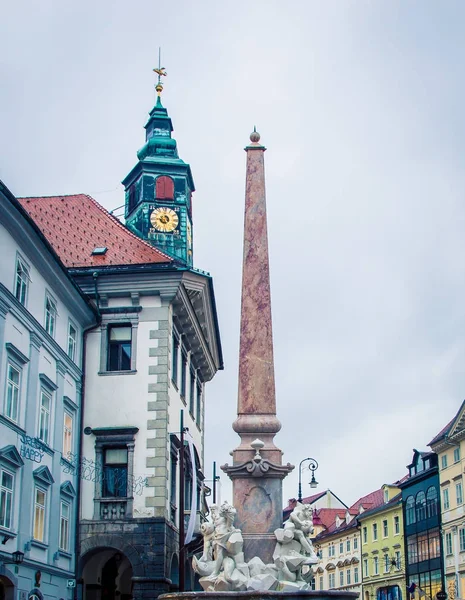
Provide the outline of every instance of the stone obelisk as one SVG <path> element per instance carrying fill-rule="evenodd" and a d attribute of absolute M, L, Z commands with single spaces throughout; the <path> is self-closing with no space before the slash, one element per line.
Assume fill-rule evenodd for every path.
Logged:
<path fill-rule="evenodd" d="M 282 465 L 282 451 L 274 445 L 274 437 L 281 427 L 276 412 L 270 284 L 266 208 L 264 157 L 265 147 L 259 143 L 260 135 L 255 130 L 250 136 L 251 143 L 245 148 L 247 154 L 241 316 L 238 400 L 238 415 L 232 427 L 240 435 L 240 445 L 232 452 L 233 464 L 221 467 L 233 481 L 233 502 L 237 512 L 235 526 L 243 530 L 245 561 L 257 556 L 267 563 L 272 562 L 272 555 L 276 541 L 273 531 L 282 526 L 282 479 L 294 468 L 290 464 Z"/>

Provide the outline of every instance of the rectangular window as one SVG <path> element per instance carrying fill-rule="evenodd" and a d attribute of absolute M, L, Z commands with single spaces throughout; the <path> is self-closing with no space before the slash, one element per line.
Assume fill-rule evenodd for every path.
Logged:
<path fill-rule="evenodd" d="M 452 535 L 449 531 L 445 536 L 446 548 L 446 554 L 448 555 L 452 555 Z"/>
<path fill-rule="evenodd" d="M 335 547 L 333 543 L 329 545 L 328 554 L 329 557 L 334 557 L 335 555 Z"/>
<path fill-rule="evenodd" d="M 460 461 L 460 447 L 456 447 L 458 448 L 454 448 L 454 463 L 456 463 Z"/>
<path fill-rule="evenodd" d="M 197 379 L 197 393 L 196 414 L 196 421 L 200 428 L 201 423 L 202 407 L 202 386 L 201 382 Z"/>
<path fill-rule="evenodd" d="M 395 554 L 395 565 L 397 570 L 400 570 L 402 565 L 401 564 L 401 553 L 400 551 L 396 551 Z"/>
<path fill-rule="evenodd" d="M 196 390 L 195 381 L 195 373 L 196 372 L 191 369 L 190 374 L 190 380 L 189 401 L 189 411 L 192 416 L 194 416 L 195 404 L 195 388 Z"/>
<path fill-rule="evenodd" d="M 126 371 L 131 370 L 131 355 L 132 333 L 132 329 L 131 325 L 125 324 L 126 325 L 110 326 L 108 330 L 108 360 L 107 371 Z"/>
<path fill-rule="evenodd" d="M 340 571 L 339 574 L 340 578 L 339 585 L 342 586 L 344 585 L 344 571 Z"/>
<path fill-rule="evenodd" d="M 460 482 L 456 484 L 456 499 L 457 505 L 459 505 L 463 503 L 463 490 L 462 483 Z"/>
<path fill-rule="evenodd" d="M 40 395 L 39 423 L 38 430 L 38 438 L 47 445 L 49 443 L 50 431 L 49 432 L 50 424 L 50 416 L 52 399 L 51 395 L 42 388 Z"/>
<path fill-rule="evenodd" d="M 368 559 L 366 558 L 364 558 L 363 561 L 363 571 L 364 577 L 368 577 L 369 575 L 368 563 Z"/>
<path fill-rule="evenodd" d="M 63 444 L 63 455 L 65 458 L 69 458 L 73 451 L 73 416 L 69 413 L 65 411 L 64 414 Z"/>
<path fill-rule="evenodd" d="M 373 531 L 373 541 L 376 541 L 378 538 L 378 534 L 377 523 L 373 523 L 372 529 Z"/>
<path fill-rule="evenodd" d="M 396 535 L 400 533 L 400 520 L 398 515 L 394 516 L 394 532 Z"/>
<path fill-rule="evenodd" d="M 383 520 L 383 537 L 388 537 L 388 522 L 387 520 Z"/>
<path fill-rule="evenodd" d="M 350 553 L 351 545 L 350 539 L 347 539 L 346 544 L 346 551 Z"/>
<path fill-rule="evenodd" d="M 55 333 L 55 329 L 57 313 L 56 301 L 51 298 L 51 297 L 47 295 L 45 305 L 45 329 L 50 336 L 54 337 Z"/>
<path fill-rule="evenodd" d="M 38 488 L 35 488 L 34 497 L 34 513 L 33 534 L 33 538 L 41 542 L 44 542 L 45 536 L 45 522 L 46 500 L 46 492 Z"/>
<path fill-rule="evenodd" d="M 13 495 L 14 478 L 12 474 L 4 470 L 0 470 L 0 526 L 6 529 L 10 529 L 12 525 Z"/>
<path fill-rule="evenodd" d="M 9 361 L 7 367 L 7 386 L 5 402 L 5 415 L 12 420 L 16 422 L 18 420 L 19 406 L 20 391 L 21 371 Z"/>
<path fill-rule="evenodd" d="M 363 543 L 366 544 L 367 542 L 367 527 L 363 527 Z"/>
<path fill-rule="evenodd" d="M 104 450 L 103 480 L 102 497 L 127 497 L 127 482 L 128 460 L 128 452 L 127 448 L 108 448 Z"/>
<path fill-rule="evenodd" d="M 67 353 L 69 357 L 72 361 L 75 361 L 76 357 L 77 335 L 77 331 L 73 324 L 69 322 L 68 327 L 68 346 Z"/>
<path fill-rule="evenodd" d="M 28 285 L 29 279 L 29 269 L 25 262 L 21 258 L 17 257 L 16 264 L 15 292 L 15 297 L 21 304 L 26 305 Z"/>
<path fill-rule="evenodd" d="M 354 550 L 357 550 L 358 548 L 358 538 L 356 537 L 354 537 L 354 545 L 353 543 Z"/>
<path fill-rule="evenodd" d="M 354 584 L 358 584 L 359 582 L 359 571 L 358 567 L 354 567 Z"/>
<path fill-rule="evenodd" d="M 449 489 L 447 488 L 445 489 L 443 489 L 443 510 L 447 510 L 450 508 L 449 493 Z"/>
<path fill-rule="evenodd" d="M 379 573 L 379 560 L 377 556 L 375 556 L 373 560 L 374 566 L 374 575 L 378 575 Z"/>
<path fill-rule="evenodd" d="M 335 588 L 335 573 L 333 572 L 334 573 L 329 573 L 329 588 Z"/>
<path fill-rule="evenodd" d="M 69 524 L 70 520 L 70 506 L 65 502 L 61 501 L 60 510 L 60 526 L 59 545 L 59 549 L 68 552 L 69 550 L 69 532 L 70 528 Z"/>
<path fill-rule="evenodd" d="M 187 355 L 183 352 L 182 351 L 181 364 L 181 379 L 180 394 L 183 399 L 185 398 L 186 394 L 186 388 L 187 366 Z"/>
<path fill-rule="evenodd" d="M 320 576 L 319 579 L 319 589 L 322 590 L 324 589 L 324 580 L 323 576 Z"/>
<path fill-rule="evenodd" d="M 179 351 L 179 338 L 173 332 L 172 345 L 172 371 L 171 378 L 173 382 L 177 387 L 178 384 L 178 373 Z"/>
<path fill-rule="evenodd" d="M 390 561 L 389 556 L 388 554 L 384 554 L 384 571 L 385 573 L 389 572 L 390 568 Z"/>
<path fill-rule="evenodd" d="M 344 545 L 342 541 L 339 544 L 339 552 L 341 555 L 344 551 Z"/>
<path fill-rule="evenodd" d="M 447 468 L 448 465 L 447 454 L 445 454 L 441 456 L 441 468 L 443 469 Z"/>
<path fill-rule="evenodd" d="M 460 552 L 465 552 L 465 528 L 460 528 L 459 531 L 459 544 Z"/>
<path fill-rule="evenodd" d="M 350 585 L 351 583 L 351 571 L 349 568 L 346 573 L 346 581 L 347 585 Z"/>

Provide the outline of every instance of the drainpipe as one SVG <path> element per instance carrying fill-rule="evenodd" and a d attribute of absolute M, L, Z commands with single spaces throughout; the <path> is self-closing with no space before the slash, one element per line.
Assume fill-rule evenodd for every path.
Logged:
<path fill-rule="evenodd" d="M 77 456 L 78 456 L 76 494 L 75 523 L 75 574 L 76 586 L 74 589 L 74 600 L 82 600 L 83 596 L 83 582 L 80 582 L 81 588 L 79 595 L 78 591 L 79 559 L 80 537 L 80 517 L 81 495 L 81 462 L 80 462 L 83 445 L 83 430 L 84 416 L 85 394 L 86 362 L 87 335 L 101 325 L 101 318 L 99 306 L 99 299 L 97 287 L 97 282 L 98 272 L 93 272 L 96 299 L 97 323 L 88 327 L 83 330 L 83 340 L 81 352 L 82 375 L 81 378 L 81 396 L 79 422 L 79 430 Z"/>

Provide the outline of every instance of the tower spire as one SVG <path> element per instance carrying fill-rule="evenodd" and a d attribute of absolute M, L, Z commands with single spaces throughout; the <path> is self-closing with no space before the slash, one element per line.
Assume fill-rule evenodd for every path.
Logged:
<path fill-rule="evenodd" d="M 165 68 L 161 66 L 161 49 L 159 46 L 159 53 L 158 68 L 154 68 L 153 70 L 158 76 L 158 81 L 156 85 L 155 84 L 155 89 L 158 95 L 159 99 L 163 90 L 163 85 L 161 81 L 162 76 L 167 76 L 167 73 Z M 157 103 L 158 105 L 158 100 Z"/>

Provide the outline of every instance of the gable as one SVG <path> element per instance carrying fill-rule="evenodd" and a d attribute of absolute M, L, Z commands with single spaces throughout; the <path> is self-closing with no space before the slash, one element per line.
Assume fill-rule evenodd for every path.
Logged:
<path fill-rule="evenodd" d="M 18 451 L 14 445 L 8 445 L 0 449 L 0 459 L 15 468 L 19 468 L 23 466 L 24 462 L 21 457 Z"/>
<path fill-rule="evenodd" d="M 61 484 L 60 488 L 60 492 L 62 495 L 66 495 L 70 497 L 74 497 L 76 496 L 76 492 L 71 482 L 70 481 L 66 481 Z"/>
<path fill-rule="evenodd" d="M 54 480 L 52 475 L 50 471 L 47 466 L 43 466 L 33 471 L 33 477 L 37 480 L 41 482 L 46 485 L 50 485 L 54 483 Z"/>

